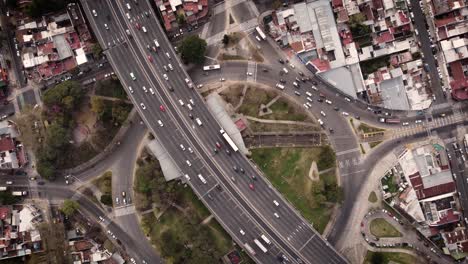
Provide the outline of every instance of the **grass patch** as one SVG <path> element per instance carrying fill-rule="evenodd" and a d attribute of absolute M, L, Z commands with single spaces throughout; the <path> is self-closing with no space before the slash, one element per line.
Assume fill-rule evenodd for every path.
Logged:
<path fill-rule="evenodd" d="M 244 57 L 239 55 L 231 55 L 223 53 L 222 53 L 218 56 L 218 60 L 225 60 L 223 61 L 232 60 L 248 60 Z"/>
<path fill-rule="evenodd" d="M 97 178 L 92 181 L 93 185 L 95 185 L 103 194 L 107 193 L 111 193 L 112 187 L 112 172 L 110 171 L 106 171 L 104 174 Z"/>
<path fill-rule="evenodd" d="M 271 105 L 270 108 L 273 112 L 273 113 L 269 115 L 264 117 L 265 118 L 277 120 L 281 120 L 302 121 L 311 121 L 307 115 L 302 112 L 304 111 L 299 110 L 296 108 L 291 106 L 286 100 L 281 98 Z"/>
<path fill-rule="evenodd" d="M 307 131 L 318 131 L 319 129 L 320 128 L 309 126 L 300 125 L 294 124 L 270 124 L 257 122 L 249 120 L 249 128 L 254 132 L 291 132 L 295 131 L 297 132 L 302 131 L 306 132 Z"/>
<path fill-rule="evenodd" d="M 220 94 L 220 95 L 223 99 L 225 101 L 228 103 L 229 103 L 234 106 L 234 107 L 238 105 L 242 96 L 243 89 L 244 85 L 242 84 L 232 84 L 227 88 L 223 90 Z"/>
<path fill-rule="evenodd" d="M 370 148 L 374 148 L 375 147 L 384 141 L 373 141 L 375 142 L 370 142 L 369 144 Z"/>
<path fill-rule="evenodd" d="M 341 194 L 341 189 L 336 186 L 336 179 L 333 171 L 320 177 L 320 181 L 314 182 L 308 177 L 309 170 L 313 160 L 319 160 L 322 152 L 322 148 L 270 148 L 266 149 L 256 149 L 252 150 L 252 158 L 263 171 L 275 187 L 297 208 L 306 219 L 313 223 L 315 228 L 321 233 L 326 226 L 330 218 L 332 205 L 329 203 L 339 201 Z"/>
<path fill-rule="evenodd" d="M 372 203 L 376 203 L 378 200 L 376 193 L 373 191 L 369 194 L 368 201 Z"/>
<path fill-rule="evenodd" d="M 397 185 L 395 180 L 395 176 L 392 170 L 389 170 L 381 180 L 382 186 L 386 186 L 387 187 L 383 189 L 386 191 L 392 193 L 396 193 L 398 190 L 398 185 Z"/>
<path fill-rule="evenodd" d="M 238 112 L 248 116 L 259 117 L 258 113 L 260 109 L 260 105 L 265 105 L 269 103 L 276 95 L 276 93 L 259 89 L 254 88 L 250 86 L 244 97 L 243 104 L 239 107 Z"/>
<path fill-rule="evenodd" d="M 385 129 L 375 127 L 368 125 L 364 123 L 360 123 L 359 127 L 358 125 L 358 130 L 364 133 L 368 133 L 379 132 L 385 131 Z"/>
<path fill-rule="evenodd" d="M 370 226 L 369 227 L 372 234 L 377 237 L 400 237 L 402 236 L 400 232 L 383 218 L 376 218 L 370 222 Z"/>
<path fill-rule="evenodd" d="M 391 262 L 396 263 L 405 264 L 409 264 L 420 263 L 416 257 L 412 255 L 406 253 L 396 252 L 377 252 L 367 251 L 366 258 L 365 256 L 364 264 L 369 264 L 373 263 L 386 264 Z"/>

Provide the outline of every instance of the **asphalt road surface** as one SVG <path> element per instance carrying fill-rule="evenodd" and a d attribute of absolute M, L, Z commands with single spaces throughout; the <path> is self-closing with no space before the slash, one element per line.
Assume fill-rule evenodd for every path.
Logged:
<path fill-rule="evenodd" d="M 200 96 L 194 91 L 188 88 L 184 80 L 187 76 L 181 69 L 178 61 L 153 14 L 148 18 L 142 13 L 149 9 L 146 2 L 140 1 L 138 6 L 132 5 L 131 10 L 119 2 L 90 2 L 83 1 L 85 10 L 102 46 L 106 49 L 105 53 L 125 87 L 132 86 L 133 93 L 129 92 L 131 97 L 148 126 L 160 140 L 183 173 L 187 173 L 192 179 L 189 183 L 202 200 L 238 243 L 242 244 L 246 242 L 253 245 L 253 238 L 257 238 L 263 233 L 272 238 L 273 242 L 265 255 L 257 248 L 254 258 L 263 263 L 275 263 L 276 257 L 281 251 L 294 260 L 301 259 L 308 262 L 319 261 L 323 263 L 341 263 L 345 261 L 310 226 L 305 220 L 298 215 L 260 175 L 245 156 L 235 152 L 229 156 L 221 151 L 216 156 L 213 152 L 215 141 L 223 142 L 219 130 L 219 126 L 204 105 Z M 194 100 L 193 115 L 201 119 L 204 125 L 198 126 L 188 116 L 188 109 L 179 105 L 179 99 L 187 103 L 189 99 Z M 230 169 L 234 164 L 246 169 L 246 176 L 238 175 Z M 153 46 L 155 37 L 161 46 L 158 52 L 148 51 L 147 45 Z M 186 147 L 191 146 L 196 153 L 192 154 L 180 150 L 179 143 Z M 165 72 L 162 65 L 172 64 L 174 71 Z M 204 184 L 196 178 L 198 174 L 202 174 L 208 183 Z M 124 29 L 129 29 L 133 37 L 128 40 Z M 137 29 L 136 23 L 147 29 L 147 33 Z M 91 13 L 92 9 L 98 10 L 99 16 L 93 17 Z M 279 208 L 275 208 L 273 200 L 281 201 Z M 255 184 L 255 191 L 249 190 L 249 184 Z M 257 175 L 256 182 L 247 176 Z M 164 80 L 162 74 L 168 74 L 168 80 Z M 149 63 L 149 55 L 156 63 Z M 163 127 L 158 126 L 158 119 L 163 123 Z M 240 235 L 241 228 L 245 231 L 246 235 Z M 132 17 L 129 21 L 126 17 L 126 12 Z M 169 87 L 174 87 L 174 92 L 168 91 Z M 148 88 L 152 88 L 155 94 L 151 94 Z M 232 182 L 231 177 L 236 177 L 236 182 Z M 278 214 L 279 218 L 273 217 L 274 213 Z M 165 111 L 159 109 L 163 104 Z M 104 24 L 110 29 L 106 31 Z M 136 77 L 131 78 L 130 72 Z M 144 85 L 147 92 L 142 89 Z"/>

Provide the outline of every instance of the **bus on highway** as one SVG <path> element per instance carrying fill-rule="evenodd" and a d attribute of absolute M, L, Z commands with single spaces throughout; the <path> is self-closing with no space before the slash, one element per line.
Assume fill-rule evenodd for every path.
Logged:
<path fill-rule="evenodd" d="M 254 238 L 254 243 L 265 253 L 267 253 L 267 250 L 259 240 L 255 239 Z"/>
<path fill-rule="evenodd" d="M 227 133 L 222 129 L 221 128 L 220 132 L 224 138 L 228 143 L 230 145 L 234 152 L 237 152 L 238 151 L 238 147 L 235 145 L 233 141 Z"/>
<path fill-rule="evenodd" d="M 271 244 L 271 242 L 266 236 L 262 234 L 261 237 L 266 244 L 269 245 Z"/>
<path fill-rule="evenodd" d="M 256 256 L 256 253 L 247 242 L 246 244 L 245 242 L 244 246 L 249 253 L 254 256 L 255 254 Z"/>
<path fill-rule="evenodd" d="M 208 65 L 203 67 L 203 70 L 206 71 L 215 70 L 220 69 L 220 65 L 218 64 L 214 64 L 216 65 Z"/>
<path fill-rule="evenodd" d="M 258 34 L 261 38 L 261 39 L 265 40 L 266 38 L 266 37 L 262 30 L 261 30 L 259 26 L 258 27 L 257 25 L 256 30 Z"/>
<path fill-rule="evenodd" d="M 4 186 L 0 186 L 0 191 L 6 191 L 7 189 L 8 188 Z"/>

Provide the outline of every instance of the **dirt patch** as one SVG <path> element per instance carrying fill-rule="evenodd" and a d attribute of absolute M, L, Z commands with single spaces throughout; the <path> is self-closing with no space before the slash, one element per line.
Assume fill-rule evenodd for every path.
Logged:
<path fill-rule="evenodd" d="M 97 120 L 96 116 L 91 110 L 89 97 L 86 97 L 79 110 L 75 115 L 74 118 L 77 124 L 72 133 L 75 145 L 79 145 L 88 139 L 90 135 L 94 132 L 92 128 L 93 128 Z"/>

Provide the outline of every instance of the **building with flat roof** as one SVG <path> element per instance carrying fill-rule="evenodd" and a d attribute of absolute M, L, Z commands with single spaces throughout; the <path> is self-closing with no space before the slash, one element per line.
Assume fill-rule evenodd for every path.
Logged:
<path fill-rule="evenodd" d="M 183 25 L 179 25 L 177 20 L 177 16 L 183 16 L 186 23 L 190 25 L 195 26 L 199 23 L 204 22 L 208 17 L 209 11 L 208 0 L 155 0 L 156 5 L 162 17 L 164 27 L 167 32 L 172 32 L 179 29 Z"/>

